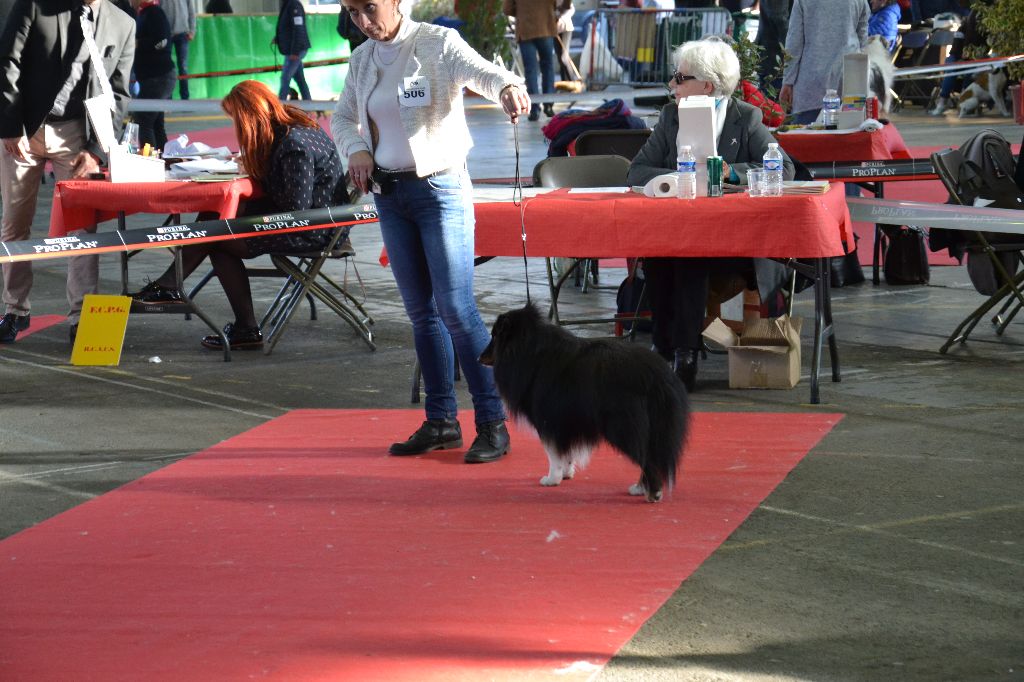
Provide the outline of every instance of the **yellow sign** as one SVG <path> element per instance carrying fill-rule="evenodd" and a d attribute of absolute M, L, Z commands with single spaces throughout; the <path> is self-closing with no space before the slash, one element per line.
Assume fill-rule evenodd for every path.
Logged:
<path fill-rule="evenodd" d="M 104 295 L 85 295 L 80 321 L 71 358 L 72 365 L 91 366 L 115 366 L 119 364 L 132 299 L 126 296 Z"/>

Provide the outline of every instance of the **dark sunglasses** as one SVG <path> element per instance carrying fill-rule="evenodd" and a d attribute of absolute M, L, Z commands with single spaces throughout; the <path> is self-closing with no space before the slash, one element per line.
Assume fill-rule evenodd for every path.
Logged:
<path fill-rule="evenodd" d="M 684 75 L 677 71 L 672 74 L 671 80 L 675 82 L 678 85 L 682 85 L 685 81 L 694 80 L 698 80 L 697 76 L 688 75 Z"/>

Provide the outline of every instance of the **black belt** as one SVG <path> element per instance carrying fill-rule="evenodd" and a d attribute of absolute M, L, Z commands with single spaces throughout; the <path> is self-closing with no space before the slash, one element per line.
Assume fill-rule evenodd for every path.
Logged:
<path fill-rule="evenodd" d="M 455 171 L 450 168 L 434 172 L 422 177 L 418 175 L 415 170 L 392 170 L 378 167 L 375 170 L 382 179 L 392 182 L 402 180 L 414 180 L 440 176 L 451 174 Z"/>

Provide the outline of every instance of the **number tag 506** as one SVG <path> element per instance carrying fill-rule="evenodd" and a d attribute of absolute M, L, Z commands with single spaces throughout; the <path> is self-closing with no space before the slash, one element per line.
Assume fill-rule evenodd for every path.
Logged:
<path fill-rule="evenodd" d="M 422 76 L 404 78 L 404 83 L 399 92 L 399 100 L 402 106 L 411 107 L 425 107 L 430 105 L 431 101 L 430 88 L 430 84 L 427 78 Z"/>

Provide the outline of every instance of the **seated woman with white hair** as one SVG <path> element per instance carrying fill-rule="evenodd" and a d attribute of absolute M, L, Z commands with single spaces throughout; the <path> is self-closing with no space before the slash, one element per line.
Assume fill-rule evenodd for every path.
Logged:
<path fill-rule="evenodd" d="M 689 391 L 694 390 L 710 274 L 740 274 L 746 278 L 749 288 L 759 290 L 770 314 L 778 314 L 778 292 L 787 279 L 787 268 L 773 261 L 759 258 L 645 258 L 644 268 L 652 311 L 654 349 L 673 362 L 674 370 Z M 723 173 L 730 183 L 745 184 L 747 169 L 760 168 L 763 155 L 774 138 L 763 123 L 761 110 L 732 96 L 740 80 L 740 67 L 734 49 L 721 38 L 709 37 L 680 45 L 672 55 L 676 70 L 668 84 L 677 99 L 702 95 L 716 97 L 716 148 L 724 163 Z M 658 123 L 646 144 L 632 161 L 628 176 L 628 184 L 641 186 L 657 175 L 676 171 L 678 122 L 678 109 L 672 102 L 662 109 Z M 793 180 L 795 170 L 793 162 L 784 154 L 784 179 Z M 704 229 L 728 229 L 727 223 L 697 226 Z"/>

